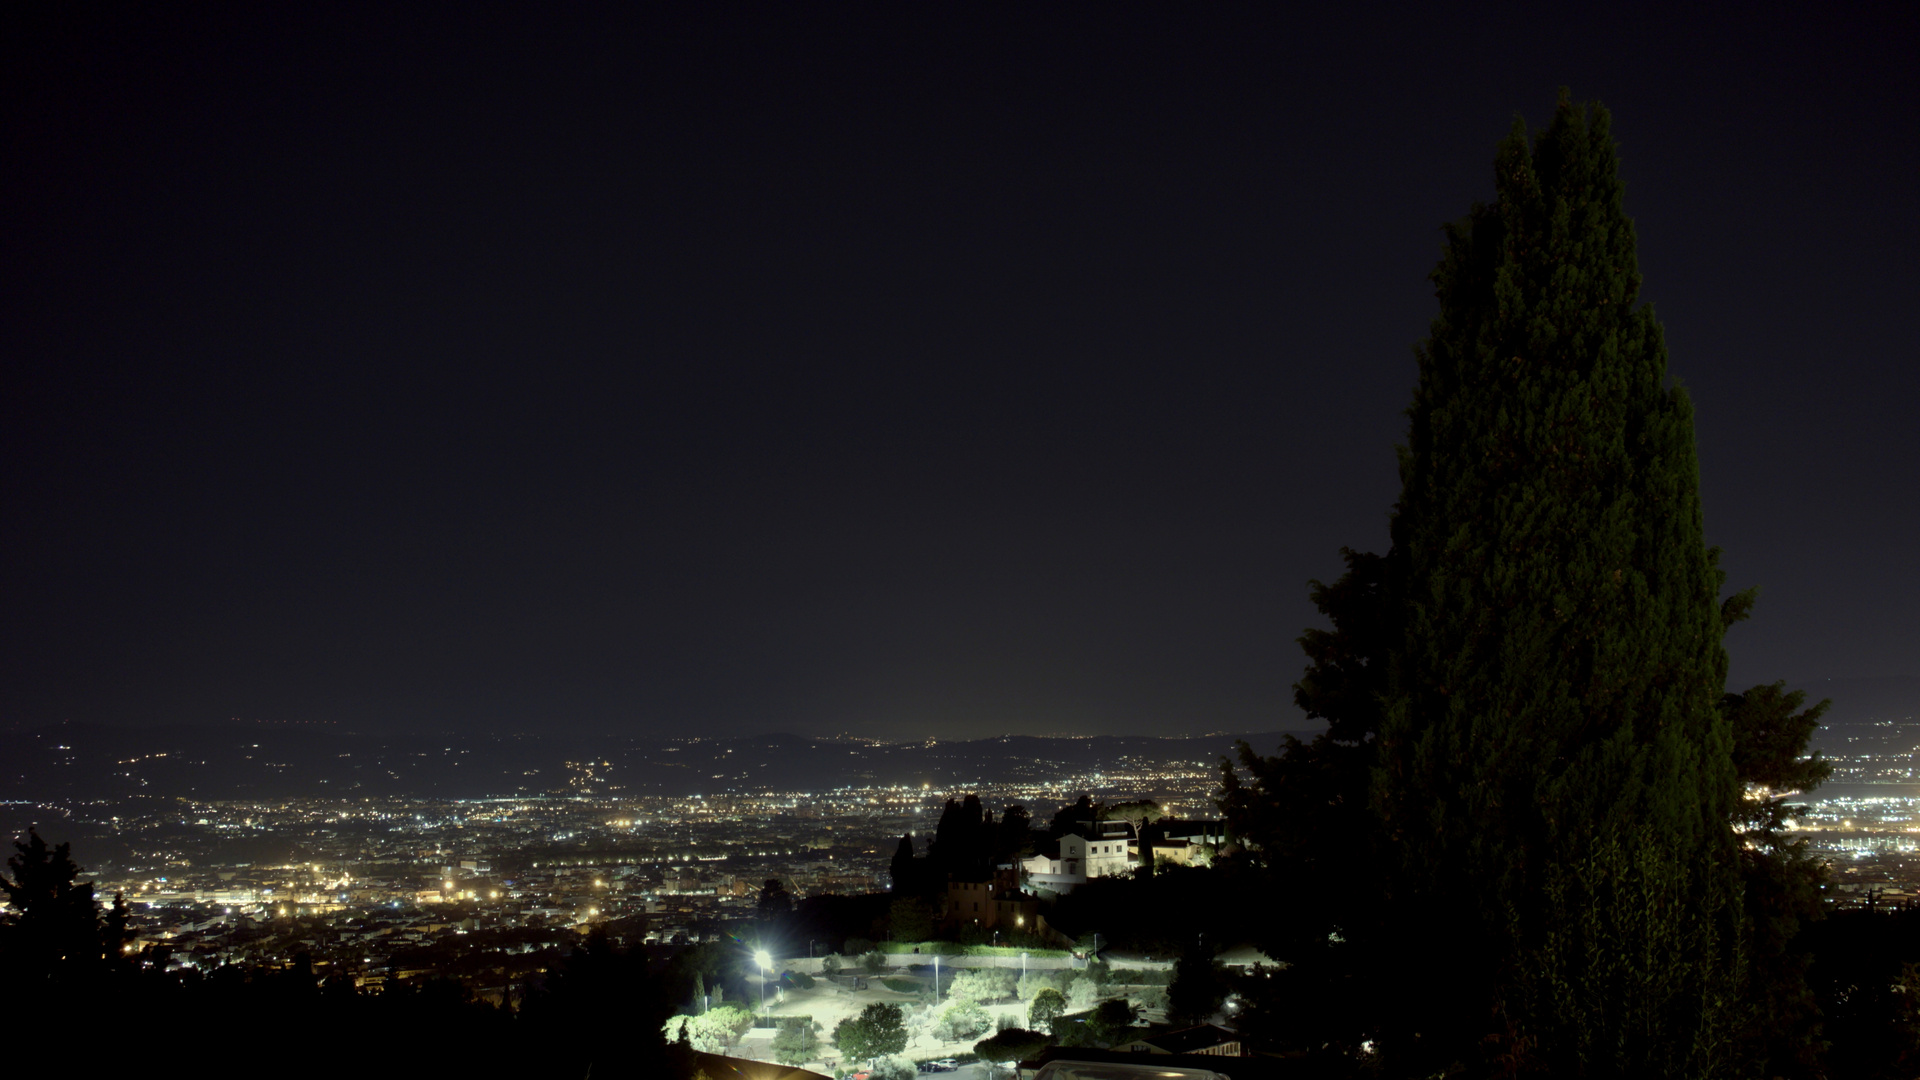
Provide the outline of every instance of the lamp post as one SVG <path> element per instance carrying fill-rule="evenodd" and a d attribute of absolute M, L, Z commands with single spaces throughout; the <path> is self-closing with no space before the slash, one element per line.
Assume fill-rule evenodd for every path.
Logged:
<path fill-rule="evenodd" d="M 940 955 L 935 952 L 934 959 L 934 979 L 936 995 L 936 1005 L 940 999 L 941 993 L 939 969 L 940 965 Z"/>
<path fill-rule="evenodd" d="M 772 965 L 769 952 L 763 949 L 755 952 L 754 959 L 757 965 L 761 967 L 763 975 L 762 980 L 762 998 L 763 1010 L 770 1021 L 770 1012 L 767 1008 L 765 992 Z"/>
<path fill-rule="evenodd" d="M 1021 956 L 1022 968 L 1021 966 L 1022 979 L 1024 980 L 1027 970 L 1027 962 L 1028 954 L 1026 951 L 1022 951 Z"/>

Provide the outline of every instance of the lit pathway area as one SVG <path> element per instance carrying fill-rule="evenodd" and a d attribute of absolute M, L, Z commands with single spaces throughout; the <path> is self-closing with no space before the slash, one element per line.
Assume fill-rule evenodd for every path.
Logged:
<path fill-rule="evenodd" d="M 889 954 L 889 971 L 871 975 L 859 973 L 867 988 L 858 990 L 838 984 L 821 975 L 812 989 L 780 988 L 775 980 L 767 981 L 764 1009 L 759 994 L 760 978 L 750 976 L 748 997 L 739 1003 L 753 1009 L 757 1015 L 810 1016 L 818 1026 L 819 1056 L 803 1066 L 834 1076 L 859 1062 L 843 1062 L 831 1041 L 836 1024 L 856 1016 L 871 1004 L 886 1003 L 900 1006 L 909 1038 L 903 1055 L 917 1061 L 969 1055 L 977 1041 L 996 1030 L 950 1041 L 937 1040 L 933 1032 L 940 1014 L 950 1001 L 930 1002 L 933 956 L 916 954 Z M 1021 957 L 940 957 L 941 983 L 954 969 L 973 967 L 998 967 L 1020 970 Z M 754 1028 L 732 1050 L 738 1056 L 771 1062 L 774 1029 Z M 1028 1003 L 1023 1001 L 981 1005 L 997 1025 L 1004 1017 L 1010 1026 L 1026 1027 Z M 1026 971 L 1084 967 L 1086 962 L 1068 957 L 1028 957 Z M 819 960 L 794 959 L 778 962 L 778 969 L 818 973 Z M 1166 969 L 1172 965 L 1162 962 L 1129 961 L 1128 967 Z M 842 975 L 852 974 L 857 968 L 850 965 Z"/>
<path fill-rule="evenodd" d="M 898 979 L 911 976 L 891 975 L 868 977 L 868 989 L 857 991 L 822 980 L 811 990 L 769 990 L 768 1010 L 774 1018 L 810 1015 L 819 1026 L 820 1058 L 805 1063 L 805 1067 L 833 1075 L 844 1066 L 831 1042 L 833 1029 L 839 1022 L 859 1015 L 869 1004 L 888 1003 L 901 1006 L 909 1036 L 904 1055 L 917 1061 L 969 1054 L 982 1034 L 956 1041 L 939 1041 L 932 1034 L 941 1007 L 922 1003 L 923 994 L 891 990 L 882 985 L 882 978 Z M 772 1061 L 773 1030 L 757 1028 L 749 1032 L 732 1051 L 736 1056 Z M 1027 1005 L 1021 1002 L 981 1006 L 996 1020 L 1003 1015 L 1011 1018 L 1014 1026 L 1025 1026 Z M 758 1000 L 751 996 L 741 1003 L 760 1009 Z"/>

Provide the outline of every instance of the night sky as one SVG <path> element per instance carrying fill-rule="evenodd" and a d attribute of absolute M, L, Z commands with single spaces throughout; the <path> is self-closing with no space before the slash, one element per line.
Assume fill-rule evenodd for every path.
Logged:
<path fill-rule="evenodd" d="M 1647 288 L 1697 408 L 1707 525 L 1736 586 L 1762 586 L 1758 615 L 1730 636 L 1735 682 L 1920 674 L 1920 62 L 1920 12 L 1912 4 L 1598 8 L 1342 9 L 1339 17 L 1228 17 L 1209 6 L 1053 8 L 1049 14 L 965 5 L 717 7 L 610 17 L 566 5 L 466 6 L 341 15 L 322 5 L 268 4 L 250 11 L 33 12 L 5 33 L 4 168 L 0 170 L 0 724 L 333 721 L 349 728 L 920 735 L 1268 730 L 1291 725 L 1308 578 L 1336 576 L 1340 546 L 1382 550 L 1418 342 L 1430 317 L 1440 226 L 1491 195 L 1491 155 L 1516 112 L 1543 126 L 1560 84 L 1613 109 Z"/>

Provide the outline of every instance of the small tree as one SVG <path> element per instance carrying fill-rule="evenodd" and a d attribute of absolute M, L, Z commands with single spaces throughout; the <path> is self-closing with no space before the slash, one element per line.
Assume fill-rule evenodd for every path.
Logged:
<path fill-rule="evenodd" d="M 978 1003 L 968 1000 L 950 1005 L 943 1013 L 934 1030 L 935 1036 L 943 1041 L 976 1038 L 992 1028 L 992 1018 Z"/>
<path fill-rule="evenodd" d="M 1063 1014 L 1067 1008 L 1067 999 L 1058 989 L 1051 987 L 1044 987 L 1035 994 L 1029 1007 L 1027 1028 L 1038 1031 L 1050 1030 L 1054 1019 Z"/>
<path fill-rule="evenodd" d="M 708 1053 L 726 1053 L 737 1039 L 752 1026 L 752 1014 L 740 1006 L 729 1004 L 716 1007 L 699 1016 L 677 1015 L 669 1018 L 662 1027 L 665 1037 L 669 1043 L 687 1041 L 694 1049 Z"/>
<path fill-rule="evenodd" d="M 742 1005 L 734 1003 L 726 1003 L 716 1006 L 695 1019 L 692 1024 L 694 1041 L 697 1046 L 704 1042 L 719 1049 L 708 1051 L 726 1053 L 753 1026 L 753 1013 Z"/>
<path fill-rule="evenodd" d="M 817 1036 L 818 1025 L 806 1018 L 791 1017 L 782 1019 L 773 1040 L 772 1048 L 776 1060 L 784 1065 L 797 1066 L 818 1057 L 819 1040 Z"/>
<path fill-rule="evenodd" d="M 949 997 L 956 1001 L 971 1001 L 981 1003 L 998 1002 L 1014 996 L 1018 979 L 1016 972 L 1000 968 L 962 969 L 955 975 L 948 990 Z"/>
<path fill-rule="evenodd" d="M 830 977 L 838 974 L 842 969 L 844 961 L 836 954 L 830 954 L 822 959 L 821 967 L 823 972 Z"/>
<path fill-rule="evenodd" d="M 1104 992 L 1112 981 L 1112 970 L 1110 964 L 1105 960 L 1095 957 L 1088 962 L 1082 973 L 1082 977 L 1090 982 L 1097 992 Z"/>
<path fill-rule="evenodd" d="M 790 985 L 796 989 L 803 990 L 813 989 L 817 981 L 808 973 L 796 970 L 788 970 L 781 973 L 780 982 Z"/>
<path fill-rule="evenodd" d="M 1129 1003 L 1121 999 L 1110 999 L 1100 1003 L 1087 1017 L 1082 1029 L 1086 1044 L 1104 1047 L 1113 1044 L 1137 1019 L 1137 1014 Z"/>
<path fill-rule="evenodd" d="M 891 1004 L 871 1004 L 858 1016 L 841 1021 L 834 1029 L 833 1042 L 842 1055 L 851 1060 L 864 1060 L 887 1054 L 897 1054 L 905 1049 L 907 1038 L 903 1013 L 899 1006 Z"/>
<path fill-rule="evenodd" d="M 1165 812 L 1154 799 L 1146 799 L 1120 803 L 1105 809 L 1102 816 L 1107 820 L 1116 820 L 1128 822 L 1137 837 L 1145 823 L 1159 820 Z"/>
<path fill-rule="evenodd" d="M 1077 977 L 1079 973 L 1068 969 L 1058 970 L 1036 970 L 1030 971 L 1019 979 L 1017 986 L 1017 994 L 1022 999 L 1030 1001 L 1043 990 L 1050 988 L 1061 992 L 1064 998 L 1065 987 L 1073 980 L 1064 977 Z"/>
<path fill-rule="evenodd" d="M 883 952 L 876 950 L 866 953 L 862 958 L 862 966 L 869 975 L 878 975 L 888 970 L 887 957 Z"/>
<path fill-rule="evenodd" d="M 1225 997 L 1226 989 L 1211 958 L 1203 953 L 1191 952 L 1176 962 L 1172 981 L 1167 993 L 1167 1010 L 1169 1018 L 1179 1023 L 1197 1024 L 1205 1021 L 1219 1008 Z"/>

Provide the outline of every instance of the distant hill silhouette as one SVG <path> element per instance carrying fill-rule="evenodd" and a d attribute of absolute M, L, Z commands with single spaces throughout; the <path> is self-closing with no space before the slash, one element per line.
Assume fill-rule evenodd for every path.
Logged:
<path fill-rule="evenodd" d="M 938 789 L 977 783 L 1048 779 L 1074 773 L 1184 760 L 1210 767 L 1241 737 L 1268 753 L 1282 740 L 1279 732 L 1172 738 L 1105 736 L 1086 738 L 1016 736 L 960 742 L 885 744 L 781 734 L 693 740 L 547 735 L 394 735 L 312 727 L 256 725 L 127 728 L 66 724 L 0 735 L 0 800 L 105 799 L 130 795 L 213 799 L 304 796 L 389 796 L 478 797 L 592 792 L 601 795 L 687 795 L 760 790 L 814 790 L 875 784 L 929 784 Z"/>

